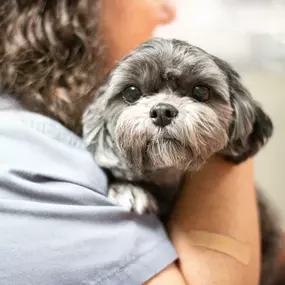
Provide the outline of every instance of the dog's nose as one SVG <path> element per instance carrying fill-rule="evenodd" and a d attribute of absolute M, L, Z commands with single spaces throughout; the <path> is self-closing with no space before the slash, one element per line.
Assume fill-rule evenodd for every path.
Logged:
<path fill-rule="evenodd" d="M 164 127 L 170 124 L 174 118 L 178 115 L 178 110 L 172 105 L 164 103 L 162 103 L 155 105 L 150 111 L 150 117 L 155 125 L 159 127 Z"/>

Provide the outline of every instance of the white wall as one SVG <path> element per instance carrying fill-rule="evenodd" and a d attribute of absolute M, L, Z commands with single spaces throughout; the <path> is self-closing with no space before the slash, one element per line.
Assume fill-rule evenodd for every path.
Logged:
<path fill-rule="evenodd" d="M 279 69 L 285 70 L 285 0 L 176 0 L 178 8 L 178 16 L 176 22 L 166 28 L 159 29 L 157 34 L 166 37 L 178 37 L 200 46 L 215 54 L 238 64 L 264 64 L 268 67 L 273 64 L 279 63 Z"/>
<path fill-rule="evenodd" d="M 273 137 L 269 143 L 258 155 L 256 159 L 256 179 L 258 183 L 264 190 L 270 199 L 276 204 L 279 209 L 285 223 L 285 140 L 285 81 L 283 76 L 266 71 L 257 71 L 255 72 L 245 72 L 244 75 L 245 80 L 253 94 L 258 101 L 261 102 L 266 111 L 268 112 L 273 120 L 274 126 L 275 128 Z"/>

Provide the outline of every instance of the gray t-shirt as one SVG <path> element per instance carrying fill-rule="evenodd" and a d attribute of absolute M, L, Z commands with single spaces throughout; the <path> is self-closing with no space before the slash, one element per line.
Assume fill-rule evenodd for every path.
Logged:
<path fill-rule="evenodd" d="M 161 223 L 152 215 L 138 216 L 110 203 L 106 197 L 107 183 L 105 175 L 94 162 L 91 156 L 85 148 L 81 139 L 56 122 L 43 116 L 25 111 L 9 97 L 1 95 L 0 100 L 0 285 L 140 285 L 160 271 L 177 258 L 176 253 L 167 236 Z"/>

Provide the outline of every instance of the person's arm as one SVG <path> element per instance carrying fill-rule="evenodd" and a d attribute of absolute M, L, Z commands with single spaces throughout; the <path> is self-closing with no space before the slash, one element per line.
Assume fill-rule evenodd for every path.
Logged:
<path fill-rule="evenodd" d="M 258 220 L 256 197 L 253 175 L 253 161 L 249 160 L 241 165 L 236 166 L 215 157 L 200 171 L 190 178 L 190 174 L 186 179 L 184 188 L 174 210 L 173 214 L 169 222 L 169 234 L 179 256 L 179 263 L 170 266 L 150 280 L 147 285 L 162 285 L 172 284 L 183 285 L 187 284 L 198 285 L 216 284 L 221 285 L 257 285 L 259 280 L 260 252 Z M 200 247 L 190 246 L 189 235 L 190 230 L 201 230 L 228 236 L 250 246 L 250 261 L 248 265 L 244 265 L 233 258 L 221 253 Z"/>

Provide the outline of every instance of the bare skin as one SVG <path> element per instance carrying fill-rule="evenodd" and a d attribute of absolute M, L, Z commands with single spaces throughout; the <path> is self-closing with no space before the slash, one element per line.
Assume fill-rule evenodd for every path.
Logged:
<path fill-rule="evenodd" d="M 178 284 L 204 285 L 213 284 L 253 285 L 258 284 L 259 280 L 260 253 L 258 221 L 258 216 L 253 175 L 253 161 L 249 160 L 239 166 L 235 166 L 228 163 L 219 158 L 213 158 L 201 171 L 192 176 L 187 177 L 180 199 L 178 201 L 168 226 L 170 236 L 179 256 L 179 263 L 171 265 L 148 282 L 147 285 Z M 206 249 L 190 246 L 188 233 L 192 230 L 202 230 L 229 236 L 243 243 L 249 245 L 251 256 L 250 262 L 247 266 L 243 265 L 234 259 L 226 255 Z"/>
<path fill-rule="evenodd" d="M 211 284 L 228 285 L 257 285 L 259 280 L 260 252 L 256 198 L 253 180 L 253 164 L 251 160 L 237 166 L 225 162 L 218 158 L 213 158 L 200 172 L 186 179 L 185 185 L 169 223 L 168 228 L 170 237 L 179 255 L 179 262 L 171 264 L 164 270 L 151 279 L 146 285 L 184 285 L 188 284 L 195 285 L 207 285 Z M 143 42 L 152 37 L 154 29 L 159 25 L 166 24 L 172 21 L 175 17 L 175 8 L 169 1 L 159 0 L 102 0 L 100 25 L 102 37 L 108 48 L 108 60 L 106 68 L 108 70 L 112 68 L 114 64 L 133 49 Z M 188 239 L 188 232 L 197 229 L 223 234 L 249 244 L 251 248 L 251 260 L 248 266 L 243 266 L 234 259 L 220 253 L 190 246 Z"/>
<path fill-rule="evenodd" d="M 115 63 L 143 42 L 151 38 L 156 27 L 162 25 L 169 23 L 175 18 L 175 7 L 171 1 L 167 0 L 103 0 L 101 6 L 100 20 L 99 22 L 102 37 L 108 49 L 108 56 L 107 69 L 112 68 Z"/>

